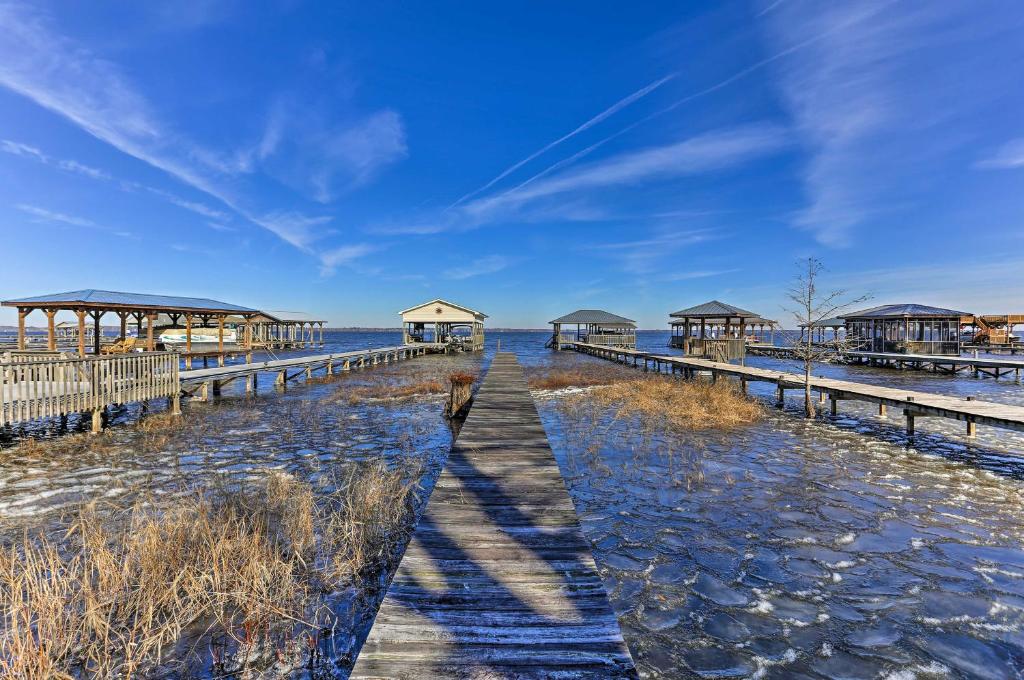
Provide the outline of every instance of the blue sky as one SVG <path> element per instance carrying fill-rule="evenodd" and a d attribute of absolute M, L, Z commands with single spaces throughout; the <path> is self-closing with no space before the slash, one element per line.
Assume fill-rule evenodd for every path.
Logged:
<path fill-rule="evenodd" d="M 824 285 L 874 295 L 873 303 L 921 302 L 981 313 L 1024 312 L 1024 13 L 1017 2 L 802 2 L 798 0 L 722 3 L 258 3 L 204 1 L 167 3 L 12 3 L 0 4 L 0 298 L 91 288 L 204 296 L 256 307 L 310 311 L 338 325 L 396 325 L 398 310 L 437 296 L 490 313 L 492 326 L 535 327 L 579 307 L 601 307 L 661 329 L 670 311 L 716 298 L 789 322 L 782 305 L 798 258 L 816 255 L 829 267 Z M 14 323 L 13 311 L 5 308 L 0 323 Z"/>

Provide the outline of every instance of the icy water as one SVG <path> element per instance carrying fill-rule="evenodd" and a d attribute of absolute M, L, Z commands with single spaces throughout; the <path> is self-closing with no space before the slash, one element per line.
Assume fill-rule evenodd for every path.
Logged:
<path fill-rule="evenodd" d="M 1020 678 L 1024 664 L 1024 436 L 982 427 L 972 442 L 956 424 L 929 419 L 919 421 L 917 437 L 907 440 L 899 418 L 881 419 L 866 406 L 843 402 L 839 418 L 800 419 L 795 399 L 785 413 L 769 408 L 764 421 L 732 431 L 646 436 L 621 425 L 596 439 L 586 424 L 560 409 L 557 395 L 538 395 L 538 406 L 633 655 L 645 677 L 912 678 Z M 366 460 L 423 459 L 428 479 L 438 470 L 452 440 L 437 398 L 351 405 L 344 392 L 380 372 L 438 374 L 485 365 L 500 339 L 502 349 L 517 352 L 522 363 L 539 368 L 601 361 L 567 352 L 544 350 L 545 333 L 489 333 L 485 355 L 432 356 L 352 373 L 327 384 L 294 384 L 285 393 L 263 385 L 255 400 L 228 389 L 218 402 L 188 405 L 182 430 L 149 434 L 131 427 L 139 413 L 125 410 L 94 452 L 46 450 L 25 456 L 16 447 L 0 451 L 0 540 L 11 541 L 27 528 L 60 524 L 60 513 L 90 498 L 126 499 L 137 493 L 174 494 L 194 484 L 221 479 L 250 480 L 278 468 L 309 480 Z M 816 373 L 1024 405 L 1024 386 L 1006 380 L 824 365 Z M 328 333 L 327 352 L 398 344 L 399 333 Z M 668 333 L 640 333 L 640 347 L 667 353 Z M 795 370 L 791 363 L 752 358 L 748 363 Z M 46 430 L 13 433 L 47 436 Z"/>

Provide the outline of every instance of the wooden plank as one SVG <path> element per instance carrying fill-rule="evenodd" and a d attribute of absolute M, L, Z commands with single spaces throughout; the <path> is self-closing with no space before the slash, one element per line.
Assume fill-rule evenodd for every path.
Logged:
<path fill-rule="evenodd" d="M 386 595 L 352 673 L 351 678 L 458 678 L 475 677 L 542 678 L 636 678 L 635 669 L 546 437 L 522 371 L 513 354 L 499 353 L 494 359 Z"/>

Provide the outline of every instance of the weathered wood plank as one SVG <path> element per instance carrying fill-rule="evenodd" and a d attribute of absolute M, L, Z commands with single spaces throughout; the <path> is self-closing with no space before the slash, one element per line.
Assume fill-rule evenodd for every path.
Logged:
<path fill-rule="evenodd" d="M 635 678 L 636 673 L 607 596 L 519 366 L 512 354 L 498 354 L 483 382 L 466 421 L 383 602 L 351 676 L 355 678 L 454 678 L 477 677 L 540 678 Z"/>

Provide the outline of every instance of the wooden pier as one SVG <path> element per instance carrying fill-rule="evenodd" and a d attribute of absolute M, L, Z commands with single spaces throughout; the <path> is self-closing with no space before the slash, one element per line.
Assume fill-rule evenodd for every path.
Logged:
<path fill-rule="evenodd" d="M 905 418 L 908 434 L 913 434 L 916 418 L 939 417 L 965 422 L 967 436 L 975 436 L 977 424 L 1024 432 L 1024 407 L 930 393 L 871 385 L 849 381 L 811 376 L 811 389 L 818 393 L 820 402 L 829 401 L 831 413 L 837 415 L 839 402 L 849 400 L 878 404 L 879 414 L 885 416 L 889 407 L 900 409 Z M 702 372 L 709 373 L 714 380 L 723 375 L 737 378 L 745 392 L 748 381 L 767 382 L 776 385 L 776 404 L 782 406 L 786 390 L 804 390 L 803 376 L 798 374 L 711 361 L 673 356 L 665 356 L 634 350 L 626 350 L 578 343 L 574 346 L 578 351 L 621 363 L 631 363 L 646 370 L 681 372 L 686 378 Z"/>
<path fill-rule="evenodd" d="M 180 373 L 183 394 L 206 400 L 210 394 L 218 395 L 222 387 L 238 379 L 244 380 L 247 393 L 257 388 L 259 373 L 275 374 L 275 385 L 282 386 L 301 376 L 308 378 L 313 377 L 313 372 L 322 370 L 325 375 L 331 375 L 338 371 L 348 371 L 352 369 L 381 364 L 386 364 L 425 354 L 428 350 L 443 351 L 443 346 L 426 343 L 415 344 L 320 355 L 305 356 L 261 362 L 244 363 L 184 371 Z"/>
<path fill-rule="evenodd" d="M 1019 380 L 1024 372 L 1024 360 L 992 357 L 976 357 L 952 355 L 936 355 L 901 353 L 856 351 L 844 351 L 841 359 L 846 363 L 892 368 L 928 370 L 939 373 L 955 374 L 968 371 L 976 377 L 983 375 L 996 378 L 1012 376 Z M 747 354 L 787 359 L 796 357 L 796 348 L 789 346 L 747 345 Z"/>
<path fill-rule="evenodd" d="M 356 678 L 636 678 L 634 667 L 561 476 L 520 367 L 513 354 L 499 353 L 494 359 L 383 602 L 351 676 Z"/>

